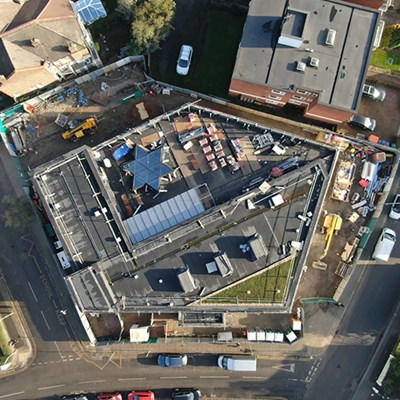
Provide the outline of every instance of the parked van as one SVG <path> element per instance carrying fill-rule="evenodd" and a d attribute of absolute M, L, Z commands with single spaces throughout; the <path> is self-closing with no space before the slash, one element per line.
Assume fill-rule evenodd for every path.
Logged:
<path fill-rule="evenodd" d="M 392 230 L 388 228 L 384 228 L 378 240 L 373 253 L 372 258 L 376 260 L 387 261 L 389 260 L 392 251 L 396 241 L 396 233 Z"/>
<path fill-rule="evenodd" d="M 256 371 L 257 364 L 257 360 L 255 356 L 232 356 L 220 355 L 218 358 L 218 366 L 224 369 L 234 371 Z"/>
<path fill-rule="evenodd" d="M 328 29 L 327 32 L 325 41 L 325 45 L 331 47 L 333 47 L 335 42 L 336 34 L 337 33 L 336 30 L 330 29 Z"/>

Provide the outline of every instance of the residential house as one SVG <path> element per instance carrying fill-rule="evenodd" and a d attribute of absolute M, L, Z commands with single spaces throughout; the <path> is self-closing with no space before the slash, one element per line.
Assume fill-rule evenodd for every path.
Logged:
<path fill-rule="evenodd" d="M 22 5 L 8 24 L 3 29 L 0 34 L 0 91 L 10 97 L 16 99 L 33 91 L 84 71 L 91 65 L 101 66 L 101 62 L 94 47 L 90 34 L 75 13 L 68 0 L 29 0 Z"/>

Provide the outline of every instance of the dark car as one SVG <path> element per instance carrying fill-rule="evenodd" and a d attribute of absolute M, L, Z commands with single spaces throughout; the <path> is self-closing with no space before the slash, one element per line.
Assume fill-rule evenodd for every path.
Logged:
<path fill-rule="evenodd" d="M 372 131 L 374 130 L 376 126 L 376 122 L 374 119 L 360 115 L 353 115 L 355 116 L 351 117 L 349 121 L 348 120 L 349 125 L 362 128 L 363 129 Z"/>
<path fill-rule="evenodd" d="M 172 399 L 175 400 L 201 400 L 201 393 L 199 389 L 177 389 L 173 392 Z"/>
<path fill-rule="evenodd" d="M 179 354 L 160 354 L 158 357 L 158 365 L 164 367 L 182 367 L 187 365 L 187 355 Z"/>

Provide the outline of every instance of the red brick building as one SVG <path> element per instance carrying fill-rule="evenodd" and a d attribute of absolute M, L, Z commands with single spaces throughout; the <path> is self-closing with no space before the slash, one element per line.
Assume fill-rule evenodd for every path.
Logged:
<path fill-rule="evenodd" d="M 337 125 L 347 120 L 357 111 L 380 15 L 377 10 L 360 6 L 353 3 L 368 3 L 378 8 L 382 0 L 291 0 L 290 4 L 284 0 L 252 0 L 240 44 L 229 90 L 230 96 L 239 98 L 244 101 L 261 103 L 279 107 L 300 107 L 305 117 Z"/>

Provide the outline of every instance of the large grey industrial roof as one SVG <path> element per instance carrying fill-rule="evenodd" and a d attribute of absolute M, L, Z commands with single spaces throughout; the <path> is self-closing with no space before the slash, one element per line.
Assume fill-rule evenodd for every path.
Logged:
<path fill-rule="evenodd" d="M 286 12 L 287 0 L 253 0 L 250 6 L 232 78 L 244 81 L 281 89 L 300 88 L 321 91 L 319 102 L 341 108 L 353 110 L 357 108 L 362 85 L 364 81 L 370 52 L 379 18 L 378 12 L 340 1 L 320 0 L 290 0 L 289 15 L 283 25 L 282 35 L 286 37 L 288 42 L 302 41 L 300 48 L 290 47 L 277 43 L 281 32 L 281 25 Z M 307 62 L 310 56 L 319 58 L 319 69 L 306 67 L 304 74 L 296 71 L 296 61 Z M 328 28 L 337 31 L 334 47 L 329 47 L 324 44 Z"/>
<path fill-rule="evenodd" d="M 92 159 L 90 150 L 86 149 L 63 162 L 55 163 L 49 168 L 44 167 L 42 171 L 38 170 L 35 176 L 36 187 L 42 194 L 42 198 L 46 200 L 45 204 L 49 214 L 53 217 L 53 223 L 61 235 L 60 239 L 74 261 L 78 261 L 86 266 L 102 260 L 110 259 L 120 254 L 119 248 L 125 244 L 121 237 L 122 233 L 118 226 L 117 217 L 110 206 L 110 200 L 106 194 L 101 188 L 95 165 Z"/>

